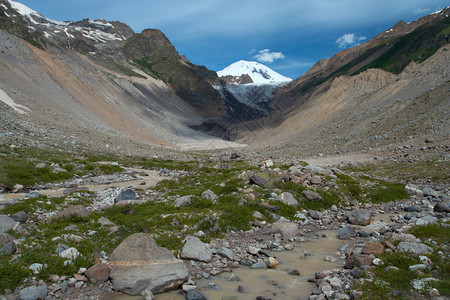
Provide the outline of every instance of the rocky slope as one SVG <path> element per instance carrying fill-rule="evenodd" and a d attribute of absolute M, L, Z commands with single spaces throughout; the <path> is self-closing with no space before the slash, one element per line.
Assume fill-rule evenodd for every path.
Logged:
<path fill-rule="evenodd" d="M 188 125 L 201 123 L 207 117 L 221 117 L 225 112 L 225 106 L 219 94 L 210 84 L 218 80 L 216 73 L 183 60 L 168 39 L 159 30 L 146 30 L 141 34 L 136 34 L 126 24 L 101 20 L 84 20 L 77 22 L 61 22 L 51 20 L 17 2 L 2 0 L 0 4 L 1 74 L 0 88 L 2 92 L 2 132 L 15 135 L 19 132 L 31 132 L 31 141 L 37 140 L 38 136 L 51 136 L 54 141 L 65 141 L 64 136 L 74 136 L 73 140 L 96 147 L 108 147 L 113 144 L 120 149 L 126 148 L 128 144 L 140 143 L 166 146 L 182 144 L 194 140 L 211 140 L 208 136 L 190 129 Z M 6 104 L 12 101 L 27 108 L 26 114 L 19 114 Z M 13 130 L 19 127 L 27 130 Z"/>

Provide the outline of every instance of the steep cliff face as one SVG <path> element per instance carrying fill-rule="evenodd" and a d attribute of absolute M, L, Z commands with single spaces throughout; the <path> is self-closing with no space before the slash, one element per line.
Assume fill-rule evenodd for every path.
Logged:
<path fill-rule="evenodd" d="M 213 72 L 206 69 L 183 60 L 178 53 L 175 48 L 161 31 L 154 29 L 148 29 L 139 34 L 135 35 L 128 40 L 123 49 L 125 57 L 142 67 L 150 76 L 162 80 L 170 86 L 178 96 L 184 100 L 206 117 L 221 117 L 225 111 L 225 107 L 219 93 L 212 87 L 211 83 L 218 80 L 217 75 Z"/>

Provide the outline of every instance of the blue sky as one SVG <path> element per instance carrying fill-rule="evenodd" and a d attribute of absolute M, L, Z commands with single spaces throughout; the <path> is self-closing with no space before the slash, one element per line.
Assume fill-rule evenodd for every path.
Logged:
<path fill-rule="evenodd" d="M 318 60 L 330 57 L 339 51 L 370 39 L 379 33 L 390 28 L 401 20 L 409 22 L 450 5 L 450 0 L 284 0 L 126 0 L 65 0 L 61 1 L 49 0 L 18 0 L 22 3 L 52 19 L 60 21 L 77 21 L 85 18 L 96 19 L 118 20 L 128 24 L 138 33 L 147 28 L 156 28 L 162 30 L 175 46 L 180 54 L 184 54 L 195 64 L 203 65 L 212 70 L 218 71 L 238 60 L 258 60 L 281 74 L 295 79 L 304 73 Z"/>

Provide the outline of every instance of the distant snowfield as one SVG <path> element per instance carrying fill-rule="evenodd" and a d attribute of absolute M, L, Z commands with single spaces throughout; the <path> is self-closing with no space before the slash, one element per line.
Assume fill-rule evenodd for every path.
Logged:
<path fill-rule="evenodd" d="M 23 110 L 26 110 L 31 111 L 30 109 L 25 106 L 18 104 L 16 104 L 12 98 L 10 98 L 8 94 L 2 90 L 0 88 L 0 101 L 11 107 L 13 110 L 20 114 L 27 114 L 29 113 Z"/>

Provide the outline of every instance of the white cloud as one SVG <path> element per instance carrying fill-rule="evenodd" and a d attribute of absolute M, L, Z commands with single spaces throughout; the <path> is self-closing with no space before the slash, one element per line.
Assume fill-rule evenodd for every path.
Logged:
<path fill-rule="evenodd" d="M 280 52 L 271 52 L 270 49 L 263 49 L 265 50 L 261 50 L 254 56 L 252 57 L 254 58 L 258 61 L 264 63 L 272 63 L 274 60 L 279 59 L 284 59 L 285 57 L 285 55 Z"/>
<path fill-rule="evenodd" d="M 356 34 L 352 33 L 346 33 L 337 39 L 335 43 L 339 45 L 337 46 L 340 48 L 346 48 L 358 45 L 359 44 L 367 39 L 367 37 L 363 36 L 359 36 L 359 38 Z"/>

